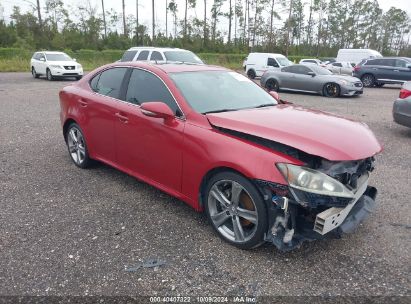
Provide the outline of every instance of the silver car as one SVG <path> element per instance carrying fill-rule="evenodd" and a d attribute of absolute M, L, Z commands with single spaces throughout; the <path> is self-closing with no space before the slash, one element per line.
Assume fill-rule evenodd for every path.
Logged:
<path fill-rule="evenodd" d="M 394 102 L 393 109 L 393 117 L 395 122 L 399 124 L 404 126 L 411 127 L 411 81 L 405 83 L 404 84 L 400 92 L 399 98 Z"/>
<path fill-rule="evenodd" d="M 318 93 L 328 97 L 349 96 L 359 95 L 363 93 L 363 89 L 362 82 L 357 78 L 351 76 L 335 75 L 326 69 L 315 65 L 306 65 L 296 64 L 290 66 L 268 71 L 262 76 L 260 81 L 262 86 L 267 89 L 276 91 L 281 90 L 288 90 L 301 92 Z"/>

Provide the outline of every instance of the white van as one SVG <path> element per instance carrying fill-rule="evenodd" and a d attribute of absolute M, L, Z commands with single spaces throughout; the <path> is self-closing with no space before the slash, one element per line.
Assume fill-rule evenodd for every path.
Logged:
<path fill-rule="evenodd" d="M 338 52 L 336 60 L 338 62 L 349 62 L 357 64 L 360 62 L 364 59 L 381 58 L 383 57 L 379 52 L 371 49 L 340 49 Z"/>
<path fill-rule="evenodd" d="M 261 77 L 268 69 L 272 69 L 287 66 L 293 64 L 285 56 L 281 54 L 269 53 L 250 53 L 247 58 L 246 63 L 246 73 L 249 78 L 253 79 L 256 77 Z"/>

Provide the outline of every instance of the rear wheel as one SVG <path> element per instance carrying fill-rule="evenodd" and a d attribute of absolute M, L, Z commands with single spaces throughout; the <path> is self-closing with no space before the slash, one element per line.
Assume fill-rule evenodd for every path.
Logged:
<path fill-rule="evenodd" d="M 323 95 L 327 97 L 338 97 L 340 94 L 340 88 L 338 84 L 334 83 L 328 83 L 324 85 L 323 90 Z"/>
<path fill-rule="evenodd" d="M 375 82 L 375 77 L 373 75 L 369 74 L 366 74 L 362 76 L 361 79 L 362 82 L 364 87 L 370 87 L 374 86 Z"/>
<path fill-rule="evenodd" d="M 242 249 L 250 249 L 258 246 L 264 242 L 264 234 L 266 233 L 268 224 L 267 221 L 266 207 L 260 193 L 250 181 L 241 175 L 228 171 L 219 173 L 214 176 L 209 180 L 205 193 L 205 200 L 206 204 L 205 208 L 207 216 L 213 227 L 220 237 L 227 242 Z"/>
<path fill-rule="evenodd" d="M 256 75 L 255 71 L 251 69 L 247 72 L 247 76 L 251 79 L 255 79 Z"/>
<path fill-rule="evenodd" d="M 384 83 L 376 83 L 375 86 L 378 87 L 383 87 L 384 85 Z"/>
<path fill-rule="evenodd" d="M 278 82 L 274 79 L 268 79 L 266 82 L 265 86 L 268 91 L 274 91 L 278 92 L 279 90 L 279 86 Z"/>
<path fill-rule="evenodd" d="M 92 161 L 89 157 L 88 151 L 87 147 L 86 142 L 81 129 L 76 123 L 72 123 L 67 129 L 66 134 L 66 141 L 69 153 L 73 162 L 77 166 L 81 168 L 86 168 L 91 165 Z"/>
<path fill-rule="evenodd" d="M 33 78 L 39 78 L 39 74 L 37 74 L 35 69 L 36 68 L 32 67 L 32 72 L 31 70 Z"/>
<path fill-rule="evenodd" d="M 47 80 L 52 81 L 54 79 L 52 74 L 51 73 L 50 69 L 47 69 L 46 74 Z"/>

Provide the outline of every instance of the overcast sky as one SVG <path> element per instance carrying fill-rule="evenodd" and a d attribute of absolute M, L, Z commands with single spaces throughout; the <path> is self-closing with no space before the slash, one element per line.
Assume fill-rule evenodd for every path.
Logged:
<path fill-rule="evenodd" d="M 23 11 L 31 10 L 30 6 L 27 2 L 35 2 L 35 0 L 0 0 L 0 4 L 4 7 L 3 17 L 8 21 L 14 5 L 19 5 Z M 151 0 L 139 0 L 139 21 L 150 28 L 152 11 L 151 8 Z M 382 9 L 386 11 L 392 6 L 406 10 L 411 18 L 411 0 L 378 0 Z M 156 22 L 159 27 L 164 28 L 165 26 L 165 2 L 170 0 L 155 0 L 156 6 Z M 122 0 L 104 0 L 106 10 L 110 10 L 112 8 L 120 13 L 122 8 Z M 189 16 L 193 16 L 197 15 L 201 20 L 203 17 L 203 0 L 197 0 L 197 7 L 189 11 Z M 131 14 L 135 15 L 136 7 L 136 0 L 125 0 L 126 10 L 126 14 Z M 176 0 L 178 9 L 178 17 L 181 19 L 184 15 L 184 6 L 185 0 Z M 83 3 L 88 0 L 62 0 L 67 5 L 77 6 L 79 3 Z M 97 7 L 99 12 L 101 12 L 101 0 L 89 0 Z M 169 28 L 172 29 L 172 23 L 171 16 L 168 18 Z M 226 18 L 221 18 L 220 26 L 226 24 Z M 211 8 L 212 0 L 208 0 L 208 7 Z M 279 20 L 276 25 L 280 25 L 283 21 Z M 40 0 L 44 7 L 45 0 Z M 222 10 L 228 10 L 225 6 Z M 309 1 L 309 0 L 305 0 L 307 4 Z M 308 10 L 308 4 L 305 6 Z M 210 14 L 208 8 L 208 15 Z"/>

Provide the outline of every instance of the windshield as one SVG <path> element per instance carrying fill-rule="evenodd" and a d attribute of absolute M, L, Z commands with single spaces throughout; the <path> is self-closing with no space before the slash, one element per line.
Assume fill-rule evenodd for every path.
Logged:
<path fill-rule="evenodd" d="M 68 55 L 64 54 L 46 54 L 47 60 L 50 61 L 72 61 L 72 60 Z"/>
<path fill-rule="evenodd" d="M 329 75 L 333 74 L 332 72 L 327 69 L 313 64 L 314 65 L 310 65 L 309 68 L 318 75 Z"/>
<path fill-rule="evenodd" d="M 203 63 L 200 58 L 193 54 L 193 53 L 186 51 L 166 51 L 164 53 L 167 61 L 174 61 L 179 62 L 192 63 L 203 64 Z"/>
<path fill-rule="evenodd" d="M 200 71 L 194 72 L 171 73 L 170 75 L 176 85 L 192 108 L 199 113 L 220 112 L 276 105 L 277 103 L 275 99 L 263 89 L 243 75 L 229 71 Z"/>
<path fill-rule="evenodd" d="M 287 58 L 283 57 L 277 57 L 276 60 L 278 61 L 280 65 L 284 67 L 284 66 L 288 66 L 292 64 L 292 62 L 290 62 Z"/>

